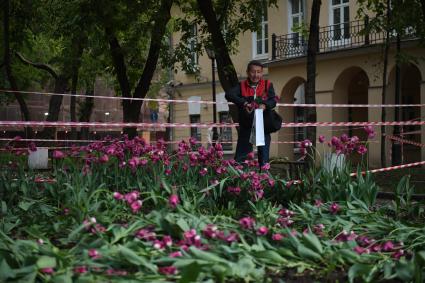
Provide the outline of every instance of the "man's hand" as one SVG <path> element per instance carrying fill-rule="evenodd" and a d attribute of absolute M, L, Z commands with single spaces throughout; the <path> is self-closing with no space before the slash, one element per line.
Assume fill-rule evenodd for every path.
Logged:
<path fill-rule="evenodd" d="M 244 105 L 244 109 L 248 112 L 246 113 L 251 113 L 253 110 L 252 104 L 248 103 L 245 103 Z"/>

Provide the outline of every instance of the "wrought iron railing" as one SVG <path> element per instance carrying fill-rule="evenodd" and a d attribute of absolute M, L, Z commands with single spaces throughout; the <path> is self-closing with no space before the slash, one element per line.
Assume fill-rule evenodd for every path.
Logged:
<path fill-rule="evenodd" d="M 332 25 L 319 28 L 319 53 L 329 52 L 343 49 L 347 49 L 383 43 L 385 40 L 385 31 L 367 31 L 366 27 L 368 26 L 369 21 L 366 17 L 365 21 L 357 20 L 336 25 Z M 278 36 L 274 34 L 272 36 L 272 60 L 279 60 L 305 56 L 307 54 L 308 38 L 297 32 Z M 407 33 L 402 39 L 410 39 L 414 38 L 414 33 Z"/>

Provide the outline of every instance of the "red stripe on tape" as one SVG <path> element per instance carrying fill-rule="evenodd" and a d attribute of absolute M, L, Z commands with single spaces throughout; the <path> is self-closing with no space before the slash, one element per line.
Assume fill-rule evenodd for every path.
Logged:
<path fill-rule="evenodd" d="M 152 101 L 170 103 L 189 103 L 212 104 L 231 104 L 227 102 L 217 102 L 201 100 L 194 100 L 172 99 L 139 98 L 126 97 L 106 96 L 83 95 L 64 93 L 39 92 L 29 91 L 0 90 L 0 92 L 9 93 L 39 94 L 47 95 L 51 96 L 55 95 L 59 96 L 80 97 L 84 98 L 88 97 L 101 99 L 120 100 L 148 101 Z M 368 108 L 409 107 L 424 107 L 425 104 L 297 104 L 283 103 L 279 103 L 275 106 L 280 107 L 306 107 L 339 108 L 351 107 L 356 108 Z"/>
<path fill-rule="evenodd" d="M 0 126 L 31 126 L 54 127 L 133 127 L 158 128 L 156 127 L 190 128 L 195 127 L 200 128 L 221 127 L 219 128 L 228 127 L 234 127 L 239 125 L 235 123 L 123 123 L 117 122 L 113 123 L 95 122 L 60 122 L 38 121 L 0 121 Z M 425 125 L 425 121 L 388 121 L 386 122 L 321 122 L 299 123 L 282 123 L 282 127 L 327 127 L 331 126 L 335 127 L 356 126 L 381 126 L 410 125 Z"/>

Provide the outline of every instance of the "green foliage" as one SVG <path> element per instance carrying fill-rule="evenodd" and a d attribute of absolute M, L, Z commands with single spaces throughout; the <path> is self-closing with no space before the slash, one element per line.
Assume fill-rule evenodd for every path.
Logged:
<path fill-rule="evenodd" d="M 420 39 L 421 43 L 424 44 L 425 36 L 425 15 L 422 13 L 423 9 L 423 1 L 413 0 L 397 0 L 393 1 L 381 0 L 359 0 L 357 2 L 359 6 L 357 13 L 357 18 L 363 18 L 367 15 L 373 14 L 370 18 L 369 25 L 365 30 L 365 32 L 374 31 L 396 31 L 391 35 L 400 34 L 401 38 L 413 35 Z M 387 18 L 388 3 L 391 3 L 390 19 Z"/>
<path fill-rule="evenodd" d="M 302 186 L 269 176 L 276 184 L 267 186 L 262 199 L 251 193 L 251 178 L 260 178 L 254 168 L 227 167 L 227 171 L 218 173 L 209 166 L 205 175 L 199 173 L 205 166 L 197 163 L 183 170 L 183 165 L 192 162 L 195 157 L 188 151 L 165 156 L 146 144 L 136 149 L 142 152 L 137 158 L 148 161 L 146 166 L 135 168 L 123 165 L 117 156 L 111 155 L 107 162 L 98 162 L 110 145 L 117 147 L 120 142 L 110 144 L 93 144 L 88 151 L 81 151 L 74 157 L 53 160 L 52 172 L 35 172 L 25 168 L 23 158 L 19 167 L 7 165 L 15 157 L 9 154 L 0 173 L 0 277 L 2 281 L 21 280 L 28 282 L 44 280 L 83 280 L 92 281 L 125 280 L 194 282 L 212 280 L 216 282 L 240 281 L 257 282 L 270 278 L 290 278 L 294 272 L 298 278 L 313 280 L 333 280 L 337 274 L 338 280 L 375 282 L 381 280 L 422 281 L 425 270 L 425 232 L 420 214 L 413 217 L 393 217 L 388 213 L 395 209 L 402 212 L 412 205 L 408 178 L 402 179 L 396 190 L 397 198 L 395 205 L 376 206 L 376 187 L 370 175 L 349 178 L 347 169 L 331 172 L 323 170 L 303 176 Z M 138 192 L 143 203 L 141 210 L 134 213 L 127 202 L 114 197 L 114 192 L 127 193 Z M 248 216 L 256 220 L 251 228 L 242 226 L 238 220 Z M 123 159 L 128 165 L 135 160 L 131 150 L 123 150 Z M 179 201 L 175 208 L 169 204 L 171 195 L 178 195 Z M 162 273 L 163 267 L 170 267 L 178 270 L 167 276 Z M 170 237 L 172 245 L 158 246 L 166 236 Z M 230 193 L 228 187 L 240 187 L 240 194 Z M 88 255 L 93 248 L 100 254 L 99 258 Z M 218 157 L 207 162 L 222 164 L 222 160 Z M 53 274 L 46 273 L 42 268 L 53 268 Z M 319 196 L 323 203 L 312 204 Z M 39 183 L 40 178 L 55 181 Z M 369 239 L 369 244 L 364 245 L 362 237 Z M 336 211 L 331 209 L 336 203 L 340 206 Z M 125 273 L 113 276 L 112 271 Z M 269 229 L 260 233 L 261 226 Z M 179 257 L 170 255 L 179 251 Z M 123 141 L 130 147 L 130 141 Z"/>
<path fill-rule="evenodd" d="M 211 48 L 212 44 L 212 40 L 208 28 L 198 7 L 196 1 L 179 1 L 178 6 L 183 15 L 177 15 L 173 21 L 173 31 L 182 35 L 178 43 L 173 49 L 171 54 L 165 55 L 166 61 L 173 65 L 178 62 L 181 64 L 183 70 L 187 72 L 196 74 L 199 70 L 197 65 L 190 59 L 194 51 L 200 57 L 204 52 L 206 47 Z M 273 0 L 269 0 L 253 1 L 254 0 L 244 1 L 235 0 L 227 1 L 218 0 L 213 2 L 214 11 L 217 16 L 218 23 L 227 47 L 231 54 L 237 53 L 239 44 L 239 36 L 248 31 L 255 31 L 259 29 L 263 15 L 263 11 L 269 7 L 277 7 L 277 1 Z M 193 29 L 195 25 L 197 33 L 194 38 Z"/>

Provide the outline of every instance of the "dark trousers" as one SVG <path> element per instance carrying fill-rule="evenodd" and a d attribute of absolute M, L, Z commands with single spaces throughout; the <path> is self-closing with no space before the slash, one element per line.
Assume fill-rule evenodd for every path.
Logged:
<path fill-rule="evenodd" d="M 251 128 L 239 127 L 239 131 L 237 144 L 235 156 L 235 160 L 239 163 L 241 163 L 246 160 L 248 153 L 252 152 L 253 146 L 249 141 L 251 132 Z M 269 162 L 269 155 L 271 138 L 270 134 L 265 134 L 265 146 L 258 146 L 257 149 L 258 160 L 261 167 L 262 166 Z"/>

